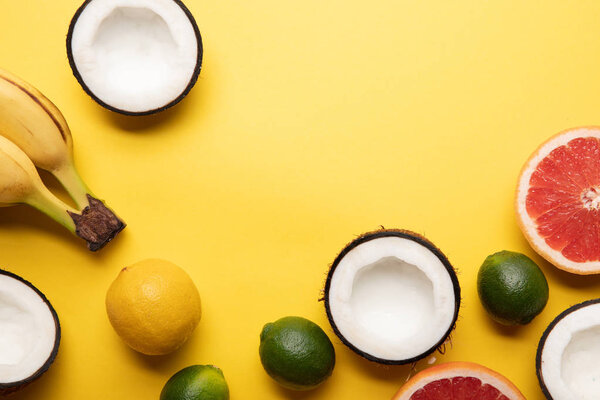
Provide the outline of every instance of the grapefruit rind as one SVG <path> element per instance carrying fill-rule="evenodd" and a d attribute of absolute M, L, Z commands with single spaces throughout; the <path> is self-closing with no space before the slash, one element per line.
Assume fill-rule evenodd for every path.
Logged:
<path fill-rule="evenodd" d="M 551 153 L 556 148 L 567 144 L 574 139 L 584 137 L 594 137 L 600 139 L 600 127 L 580 127 L 561 132 L 551 138 L 542 144 L 530 157 L 523 167 L 519 177 L 516 195 L 516 210 L 518 223 L 525 237 L 533 249 L 544 258 L 558 268 L 576 274 L 584 275 L 600 273 L 600 261 L 595 261 L 579 262 L 573 261 L 564 256 L 561 252 L 550 247 L 537 231 L 537 224 L 530 216 L 526 209 L 526 203 L 531 177 L 539 163 Z"/>
<path fill-rule="evenodd" d="M 456 377 L 472 377 L 481 380 L 482 384 L 487 384 L 494 387 L 511 400 L 527 400 L 515 385 L 502 375 L 488 368 L 478 364 L 469 362 L 450 362 L 448 363 L 440 364 L 424 370 L 414 376 L 395 394 L 392 400 L 409 400 L 414 393 L 428 384 L 441 379 L 450 379 Z"/>

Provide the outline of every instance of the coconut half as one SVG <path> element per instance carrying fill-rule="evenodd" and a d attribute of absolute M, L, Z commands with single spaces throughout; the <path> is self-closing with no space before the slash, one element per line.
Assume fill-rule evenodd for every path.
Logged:
<path fill-rule="evenodd" d="M 174 105 L 184 98 L 194 85 L 200 72 L 203 50 L 200 32 L 192 14 L 180 0 L 87 0 L 77 11 L 70 24 L 67 39 L 67 53 L 71 67 L 76 78 L 86 92 L 101 105 L 110 110 L 129 115 L 144 115 L 158 112 Z"/>
<path fill-rule="evenodd" d="M 0 270 L 0 394 L 6 394 L 16 391 L 40 377 L 51 365 L 57 354 L 61 335 L 58 317 L 52 306 L 45 296 L 29 282 L 18 276 L 9 272 Z"/>
<path fill-rule="evenodd" d="M 595 299 L 578 304 L 569 308 L 559 315 L 547 328 L 539 342 L 536 359 L 537 373 L 541 388 L 548 400 L 594 400 L 599 398 L 600 394 L 600 332 L 600 299 Z"/>
<path fill-rule="evenodd" d="M 383 364 L 405 364 L 414 362 L 430 354 L 443 345 L 453 329 L 457 318 L 460 304 L 460 287 L 453 268 L 445 256 L 428 240 L 413 232 L 397 230 L 382 230 L 361 236 L 345 247 L 335 260 L 327 276 L 324 297 L 327 316 L 335 333 L 349 348 L 366 359 Z"/>

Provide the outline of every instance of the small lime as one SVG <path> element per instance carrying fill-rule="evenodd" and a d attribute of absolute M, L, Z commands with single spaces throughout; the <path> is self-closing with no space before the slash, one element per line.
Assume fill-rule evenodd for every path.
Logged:
<path fill-rule="evenodd" d="M 519 253 L 507 251 L 501 251 L 487 257 L 479 270 L 477 281 L 478 294 L 482 304 L 492 319 L 504 325 L 523 325 L 528 323 L 543 310 L 548 301 L 549 291 L 547 280 L 537 264 L 528 257 Z"/>
<path fill-rule="evenodd" d="M 160 400 L 229 400 L 229 390 L 223 374 L 219 368 L 209 365 L 194 365 L 183 369 L 172 376 L 165 385 L 160 395 Z"/>
<path fill-rule="evenodd" d="M 304 318 L 298 317 L 286 317 L 265 325 L 260 336 L 260 345 L 259 352 L 262 364 L 265 370 L 273 379 L 286 388 L 294 390 L 309 390 L 319 385 L 331 375 L 335 364 L 335 355 L 334 348 L 330 340 L 323 330 L 316 324 Z"/>

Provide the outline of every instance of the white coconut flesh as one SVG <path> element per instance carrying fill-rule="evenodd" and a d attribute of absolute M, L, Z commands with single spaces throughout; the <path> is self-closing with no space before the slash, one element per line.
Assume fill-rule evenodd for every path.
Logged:
<path fill-rule="evenodd" d="M 36 373 L 46 362 L 50 357 L 56 344 L 57 327 L 52 313 L 46 302 L 40 297 L 36 291 L 24 283 L 10 276 L 0 275 L 0 383 L 4 384 L 23 381 Z"/>
<path fill-rule="evenodd" d="M 329 310 L 334 324 L 345 339 L 360 351 L 378 359 L 396 361 L 412 359 L 432 350 L 447 334 L 455 320 L 456 300 L 453 282 L 445 266 L 430 249 L 412 240 L 399 237 L 379 237 L 360 244 L 348 252 L 339 262 L 332 275 L 328 295 Z"/>
<path fill-rule="evenodd" d="M 600 304 L 595 303 L 578 309 L 564 316 L 552 329 L 546 338 L 545 342 L 541 344 L 542 348 L 539 372 L 548 391 L 554 400 L 598 400 L 600 391 Z"/>
<path fill-rule="evenodd" d="M 186 89 L 192 80 L 198 63 L 198 37 L 190 20 L 181 7 L 172 0 L 92 0 L 83 10 L 77 19 L 73 28 L 70 46 L 75 66 L 87 88 L 101 101 L 117 109 L 135 113 L 161 108 L 178 98 Z"/>

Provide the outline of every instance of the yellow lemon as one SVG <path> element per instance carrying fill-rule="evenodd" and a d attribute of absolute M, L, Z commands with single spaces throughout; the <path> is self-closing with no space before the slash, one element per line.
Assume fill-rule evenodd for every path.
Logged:
<path fill-rule="evenodd" d="M 118 276 L 109 288 L 106 298 L 106 308 L 109 319 L 117 334 L 133 349 L 146 355 L 160 355 L 169 353 L 175 350 L 188 340 L 201 318 L 201 303 L 198 291 L 188 274 L 175 264 L 159 259 L 148 259 L 122 269 Z"/>

